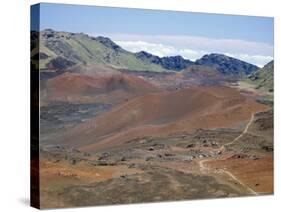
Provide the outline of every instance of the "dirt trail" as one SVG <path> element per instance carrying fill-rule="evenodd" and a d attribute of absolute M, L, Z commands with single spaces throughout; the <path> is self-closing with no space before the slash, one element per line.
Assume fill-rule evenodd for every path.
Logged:
<path fill-rule="evenodd" d="M 244 129 L 244 131 L 232 141 L 223 145 L 223 147 L 228 146 L 226 145 L 230 145 L 232 144 L 238 140 L 242 137 L 243 137 L 243 135 L 247 133 L 249 128 L 252 123 L 254 119 L 255 113 L 252 113 L 251 117 L 249 121 Z"/>
<path fill-rule="evenodd" d="M 205 162 L 210 160 L 211 159 L 207 159 L 203 160 L 200 160 L 199 162 L 199 166 L 200 170 L 202 173 L 206 173 L 208 170 L 209 172 L 209 168 L 204 165 Z"/>
<path fill-rule="evenodd" d="M 235 138 L 230 142 L 223 145 L 222 146 L 220 149 L 222 151 L 226 150 L 225 149 L 225 146 L 230 145 L 234 143 L 240 139 L 243 135 L 247 133 L 249 128 L 252 123 L 254 119 L 255 113 L 252 113 L 251 117 L 249 121 L 241 134 Z M 223 169 L 219 169 L 221 173 L 223 173 L 227 175 L 231 178 L 237 182 L 245 188 L 252 194 L 258 195 L 257 194 L 257 192 L 256 192 L 242 182 L 238 179 L 230 172 Z M 199 163 L 199 167 L 201 172 L 204 173 L 206 173 L 211 170 L 206 166 L 205 167 L 204 163 L 209 161 L 213 159 L 206 159 L 204 160 L 200 160 Z"/>
<path fill-rule="evenodd" d="M 223 172 L 224 173 L 231 177 L 233 179 L 245 188 L 252 194 L 256 195 L 259 194 L 252 189 L 246 185 L 234 176 L 231 172 L 221 169 Z"/>

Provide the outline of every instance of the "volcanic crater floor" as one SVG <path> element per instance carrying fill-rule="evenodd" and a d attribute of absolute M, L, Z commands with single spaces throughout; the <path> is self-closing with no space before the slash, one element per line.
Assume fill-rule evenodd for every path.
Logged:
<path fill-rule="evenodd" d="M 146 136 L 127 141 L 118 146 L 94 152 L 84 152 L 77 149 L 59 145 L 42 145 L 40 151 L 40 197 L 42 201 L 41 208 L 68 207 L 90 205 L 121 204 L 132 203 L 182 200 L 232 197 L 271 194 L 273 193 L 273 110 L 254 114 L 251 118 L 239 128 L 233 129 L 228 128 L 220 129 L 198 129 L 192 133 L 183 131 L 174 133 L 167 136 Z"/>

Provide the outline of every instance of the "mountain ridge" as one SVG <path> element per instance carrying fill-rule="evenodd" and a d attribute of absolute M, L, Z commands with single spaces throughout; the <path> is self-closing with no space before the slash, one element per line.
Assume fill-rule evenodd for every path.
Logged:
<path fill-rule="evenodd" d="M 225 75 L 231 75 L 237 78 L 242 78 L 258 70 L 258 67 L 254 65 L 235 58 L 220 54 L 215 53 L 207 54 L 194 62 L 190 60 L 186 59 L 179 55 L 173 56 L 160 57 L 144 51 L 133 53 L 124 49 L 109 38 L 101 36 L 93 37 L 83 33 L 76 33 L 57 31 L 50 29 L 46 29 L 39 32 L 40 46 L 35 46 L 36 42 L 32 42 L 31 58 L 39 57 L 35 55 L 39 53 L 40 63 L 40 69 L 65 69 L 77 65 L 97 64 L 104 65 L 108 65 L 114 68 L 121 69 L 125 69 L 135 71 L 147 71 L 158 72 L 181 71 L 192 65 L 201 65 L 216 68 L 221 73 Z M 31 32 L 31 39 L 34 39 L 34 33 Z"/>
<path fill-rule="evenodd" d="M 195 61 L 196 66 L 197 65 L 201 65 L 208 66 L 215 68 L 223 74 L 228 74 L 240 77 L 244 77 L 250 74 L 259 69 L 258 67 L 254 65 L 238 59 L 221 54 L 215 53 L 210 53 L 212 54 L 207 54 L 205 55 L 201 58 Z"/>
<path fill-rule="evenodd" d="M 194 64 L 195 63 L 190 60 L 186 59 L 179 55 L 174 56 L 170 56 L 160 57 L 152 54 L 145 51 L 141 51 L 136 53 L 135 52 L 136 57 L 144 61 L 161 65 L 164 68 L 169 70 L 173 70 L 180 71 L 188 67 L 189 66 Z"/>
<path fill-rule="evenodd" d="M 92 37 L 83 33 L 75 33 L 56 31 L 51 29 L 40 31 L 39 36 L 40 42 L 40 46 L 32 46 L 31 56 L 37 53 L 41 54 L 44 53 L 45 57 L 44 59 L 40 59 L 40 69 L 63 69 L 68 68 L 73 65 L 82 64 L 99 64 L 110 65 L 114 68 L 135 70 L 137 71 L 141 70 L 143 71 L 148 70 L 157 72 L 162 71 L 168 71 L 159 66 L 160 65 L 146 63 L 136 58 L 134 54 L 123 49 L 108 38 L 99 36 L 97 37 Z M 60 66 L 56 63 L 59 57 Z"/>

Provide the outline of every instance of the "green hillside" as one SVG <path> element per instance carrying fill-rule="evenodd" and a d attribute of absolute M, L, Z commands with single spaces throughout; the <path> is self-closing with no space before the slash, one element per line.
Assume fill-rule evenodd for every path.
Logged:
<path fill-rule="evenodd" d="M 105 64 L 117 68 L 122 68 L 137 71 L 168 71 L 159 65 L 151 63 L 147 63 L 139 59 L 133 54 L 123 49 L 109 39 L 104 37 L 92 37 L 83 33 L 77 33 L 59 32 L 49 29 L 40 32 L 40 49 L 39 53 L 40 61 L 40 69 L 61 69 L 66 68 L 75 64 Z M 32 50 L 32 56 L 38 52 L 38 47 L 34 47 Z"/>
<path fill-rule="evenodd" d="M 273 77 L 274 65 L 274 61 L 271 61 L 262 68 L 251 74 L 249 77 L 250 82 L 256 85 L 256 89 L 259 89 L 270 92 L 273 92 Z"/>

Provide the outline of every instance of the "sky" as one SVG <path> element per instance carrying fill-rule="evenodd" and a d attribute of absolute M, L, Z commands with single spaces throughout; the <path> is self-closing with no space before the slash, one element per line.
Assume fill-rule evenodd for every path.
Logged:
<path fill-rule="evenodd" d="M 137 52 L 143 50 L 159 56 L 167 56 L 180 55 L 187 59 L 195 60 L 209 53 L 220 53 L 235 57 L 257 65 L 262 66 L 273 59 L 273 47 L 274 43 L 273 32 L 273 18 L 265 17 L 223 15 L 200 13 L 183 12 L 152 10 L 119 8 L 88 6 L 44 3 L 40 7 L 40 30 L 51 28 L 58 31 L 81 32 L 89 34 L 93 36 L 104 36 L 108 37 L 125 49 L 133 52 Z M 35 27 L 31 24 L 31 28 Z"/>

